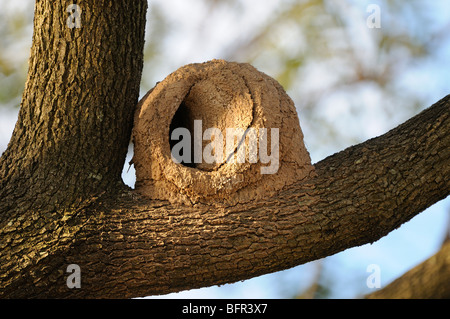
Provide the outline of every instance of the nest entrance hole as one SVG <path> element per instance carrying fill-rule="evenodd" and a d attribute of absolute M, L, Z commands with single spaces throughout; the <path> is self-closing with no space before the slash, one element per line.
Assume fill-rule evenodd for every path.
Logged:
<path fill-rule="evenodd" d="M 194 160 L 194 119 L 190 110 L 183 101 L 175 113 L 170 124 L 169 137 L 170 150 L 172 154 L 173 147 L 178 143 L 180 143 L 180 139 L 173 139 L 172 137 L 174 129 L 181 128 L 186 128 L 190 133 L 190 150 L 185 149 L 187 148 L 182 148 L 179 155 L 181 155 L 180 164 L 187 167 L 196 168 L 197 166 Z M 184 160 L 186 151 L 190 151 L 189 161 Z"/>

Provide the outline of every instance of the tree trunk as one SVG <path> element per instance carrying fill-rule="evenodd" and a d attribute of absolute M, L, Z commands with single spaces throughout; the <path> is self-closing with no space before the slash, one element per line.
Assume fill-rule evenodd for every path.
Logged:
<path fill-rule="evenodd" d="M 10 211 L 34 209 L 50 210 L 61 205 L 68 205 L 105 189 L 118 187 L 125 157 L 129 145 L 133 114 L 138 98 L 142 66 L 146 7 L 146 1 L 79 1 L 81 12 L 81 28 L 68 28 L 67 21 L 69 15 L 66 1 L 37 1 L 35 10 L 34 31 L 28 75 L 18 121 L 8 148 L 2 157 L 0 169 L 2 203 L 7 205 Z M 22 199 L 32 197 L 32 201 Z"/>
<path fill-rule="evenodd" d="M 67 13 L 64 2 L 44 0 L 36 3 L 35 28 L 29 72 L 18 121 L 7 149 L 0 159 L 0 297 L 84 297 L 136 297 L 233 282 L 284 269 L 333 254 L 348 248 L 377 240 L 450 193 L 450 150 L 450 96 L 385 135 L 340 152 L 314 165 L 318 177 L 294 184 L 272 197 L 248 204 L 227 205 L 173 205 L 166 201 L 149 200 L 124 186 L 120 178 L 131 131 L 133 114 L 137 101 L 142 64 L 146 1 L 78 1 L 82 10 L 82 27 L 70 29 L 66 24 Z M 67 266 L 75 263 L 81 268 L 81 289 L 67 287 Z"/>
<path fill-rule="evenodd" d="M 52 222 L 46 216 L 62 220 L 65 215 L 63 208 L 82 207 L 79 203 L 91 199 L 93 195 L 106 191 L 113 191 L 124 187 L 120 178 L 130 139 L 134 110 L 138 99 L 143 60 L 144 35 L 147 1 L 77 1 L 81 11 L 81 28 L 69 28 L 68 23 L 70 12 L 66 11 L 69 4 L 65 1 L 45 1 L 36 1 L 33 40 L 27 80 L 23 95 L 19 117 L 10 142 L 0 161 L 0 214 L 2 229 L 2 250 L 13 245 L 11 234 L 4 230 L 27 216 L 26 222 L 42 233 L 40 244 L 24 241 L 12 260 L 9 252 L 1 255 L 2 272 L 1 287 L 2 294 L 12 279 L 10 272 L 5 273 L 3 267 L 13 268 L 15 274 L 20 274 L 30 261 L 45 256 L 54 248 L 48 238 L 56 236 L 52 229 Z M 14 234 L 23 240 L 27 237 L 28 230 L 17 228 Z M 34 280 L 25 275 L 20 281 L 33 285 Z"/>

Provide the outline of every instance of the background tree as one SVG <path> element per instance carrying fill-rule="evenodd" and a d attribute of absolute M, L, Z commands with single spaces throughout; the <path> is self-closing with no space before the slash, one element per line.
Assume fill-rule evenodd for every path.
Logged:
<path fill-rule="evenodd" d="M 136 46 L 131 49 L 127 47 L 127 50 L 135 53 L 129 56 L 132 58 L 128 65 L 126 60 L 122 59 L 125 55 L 123 51 L 117 50 L 117 56 L 106 64 L 96 63 L 102 52 L 107 57 L 111 49 L 119 45 L 117 43 L 110 43 L 102 36 L 103 34 L 113 34 L 120 31 L 116 28 L 120 22 L 126 22 L 132 16 L 131 13 L 136 14 L 136 11 L 130 10 L 130 15 L 125 17 L 117 16 L 117 19 L 111 19 L 116 16 L 113 11 L 110 11 L 101 5 L 91 8 L 89 5 L 81 3 L 87 15 L 85 17 L 88 24 L 83 26 L 83 32 L 75 33 L 82 30 L 66 30 L 65 23 L 64 6 L 50 9 L 45 2 L 37 4 L 38 19 L 35 20 L 35 30 L 39 31 L 35 33 L 35 39 L 40 35 L 44 35 L 43 38 L 49 37 L 56 40 L 69 38 L 72 42 L 77 44 L 77 51 L 72 51 L 71 47 L 61 50 L 59 47 L 51 47 L 51 43 L 63 45 L 64 41 L 51 41 L 47 43 L 35 41 L 33 46 L 32 59 L 30 64 L 29 80 L 28 83 L 35 83 L 35 87 L 27 87 L 24 94 L 20 119 L 22 120 L 28 116 L 32 119 L 34 115 L 38 117 L 34 119 L 40 119 L 40 122 L 29 121 L 29 126 L 21 125 L 20 120 L 7 152 L 2 156 L 2 186 L 7 185 L 2 188 L 3 194 L 7 194 L 7 196 L 1 198 L 6 200 L 2 201 L 3 207 L 8 212 L 1 215 L 9 217 L 2 220 L 6 226 L 4 234 L 6 247 L 13 246 L 12 243 L 20 243 L 20 238 L 25 236 L 16 231 L 21 224 L 20 222 L 17 225 L 12 222 L 14 219 L 10 218 L 12 215 L 19 216 L 26 211 L 33 216 L 31 220 L 39 221 L 38 223 L 32 223 L 37 228 L 46 224 L 53 225 L 55 215 L 61 215 L 61 207 L 67 207 L 67 204 L 73 204 L 74 199 L 88 199 L 88 207 L 95 206 L 92 201 L 92 194 L 101 193 L 105 191 L 108 193 L 108 197 L 111 195 L 111 202 L 121 207 L 114 195 L 112 196 L 107 189 L 112 185 L 113 189 L 119 190 L 123 188 L 116 186 L 127 142 L 127 132 L 130 128 L 129 118 L 133 105 L 136 103 L 130 100 L 136 100 L 137 93 L 129 93 L 137 89 L 139 81 L 136 76 L 129 77 L 126 71 L 122 76 L 115 75 L 116 70 L 129 70 L 133 75 L 139 74 L 139 52 L 138 45 L 142 40 L 133 40 L 125 36 L 125 32 L 117 38 L 131 40 Z M 62 274 L 57 275 L 53 271 L 58 268 L 61 271 L 61 268 L 56 267 L 64 264 L 69 259 L 65 253 L 61 253 L 61 246 L 55 245 L 53 254 L 59 257 L 56 260 L 51 251 L 43 251 L 40 245 L 34 245 L 36 242 L 27 243 L 28 248 L 21 247 L 20 251 L 23 260 L 11 259 L 13 255 L 6 254 L 4 260 L 8 260 L 6 264 L 9 268 L 17 264 L 17 274 L 23 273 L 21 267 L 26 269 L 25 273 L 32 277 L 25 277 L 21 279 L 25 282 L 39 282 L 45 287 L 44 283 L 49 283 L 40 278 L 45 278 L 45 273 L 35 272 L 29 272 L 30 269 L 45 262 L 40 260 L 46 260 L 47 265 L 45 270 L 53 276 L 54 281 Z M 323 21 L 320 17 L 335 17 L 337 12 L 341 12 L 342 15 L 347 11 L 339 11 L 339 6 L 333 6 L 327 2 L 308 1 L 295 3 L 292 7 L 280 12 L 280 18 L 277 20 L 277 14 L 273 14 L 274 21 L 281 21 L 286 23 L 300 21 L 302 23 L 306 20 L 304 15 L 305 11 L 317 13 L 317 21 Z M 92 128 L 102 128 L 104 131 L 98 133 L 100 137 L 109 136 L 110 142 L 114 147 L 109 148 L 110 152 L 102 152 L 101 156 L 97 156 L 98 149 L 95 146 L 100 147 L 100 144 L 97 144 L 92 141 L 92 135 L 85 134 L 85 140 L 72 141 L 74 147 L 69 147 L 72 133 L 77 131 L 77 125 L 74 122 L 79 122 L 80 125 L 84 118 L 91 119 L 82 127 L 82 132 L 92 132 Z M 279 73 L 282 75 L 279 78 L 286 87 L 289 87 L 289 83 L 298 71 L 304 69 L 309 64 L 302 61 L 308 60 L 304 57 L 285 59 L 286 69 Z M 374 76 L 368 77 L 366 67 L 361 66 L 362 63 L 347 64 L 350 67 L 355 65 L 358 72 L 349 72 L 350 75 L 345 74 L 338 76 L 341 81 L 351 87 L 351 84 L 358 82 L 352 79 L 351 75 L 356 75 L 362 79 L 370 79 L 371 82 L 374 79 L 386 81 L 386 78 L 389 79 L 389 75 L 386 78 Z M 319 47 L 321 52 L 326 53 L 327 50 L 323 50 L 324 41 L 319 41 L 325 37 L 316 37 L 318 30 L 324 30 L 324 35 L 327 31 L 337 26 L 333 24 L 329 28 L 323 28 L 323 24 L 315 26 L 316 34 L 307 28 L 308 44 L 315 44 L 315 41 L 310 40 L 318 39 L 319 45 L 309 45 L 312 47 Z M 77 66 L 68 70 L 76 70 L 81 72 L 66 72 L 70 78 L 64 78 L 65 70 L 60 70 L 61 72 L 54 72 L 62 77 L 54 79 L 49 72 L 41 71 L 52 70 L 52 67 L 45 63 L 54 58 L 55 66 L 75 64 Z M 39 20 L 39 13 L 43 16 L 51 14 L 51 12 L 58 12 L 58 8 L 63 11 L 59 12 L 59 28 L 45 29 L 45 22 L 43 28 L 40 23 L 47 20 Z M 400 46 L 403 49 L 411 49 L 412 52 L 417 48 L 424 48 L 423 43 L 417 45 L 402 45 L 409 41 L 398 41 L 397 37 L 380 43 L 390 43 L 387 49 L 389 53 L 396 51 L 391 48 L 398 48 Z M 69 217 L 63 217 L 61 222 L 66 222 L 65 218 L 69 220 L 72 228 L 65 224 L 58 228 L 58 225 L 54 225 L 58 230 L 59 234 L 69 231 L 70 234 L 79 234 L 80 221 Z M 103 227 L 101 231 L 97 230 L 99 238 L 94 236 L 92 240 L 94 244 L 84 243 L 83 249 L 94 250 L 93 247 L 99 247 L 104 244 L 95 242 L 101 238 L 101 242 L 104 241 L 103 235 L 99 235 L 103 232 L 108 234 L 108 224 L 112 220 L 99 222 Z M 86 41 L 88 39 L 91 40 L 95 38 L 95 35 L 99 35 L 95 42 L 105 44 L 99 49 L 99 57 L 91 61 L 95 56 L 89 58 L 82 54 L 84 46 L 86 51 L 95 52 L 95 47 L 90 47 L 94 41 Z M 41 139 L 47 143 L 34 148 L 34 152 L 29 153 L 22 158 L 16 154 L 20 154 L 17 150 L 23 149 L 34 144 L 33 142 L 40 139 L 36 137 L 40 134 L 44 137 Z M 257 49 L 262 39 L 267 39 L 267 34 L 273 32 L 273 28 L 266 28 L 266 30 L 249 42 L 253 45 L 247 47 L 256 47 L 254 52 L 264 52 L 266 54 L 265 50 Z M 98 74 L 104 75 L 98 78 L 104 78 L 106 86 L 90 81 L 90 76 L 96 72 L 82 72 L 86 70 L 86 65 L 90 67 L 93 65 Z M 129 81 L 123 81 L 131 84 L 125 92 L 118 88 L 125 86 L 120 83 L 111 83 L 108 80 L 108 72 L 112 72 L 110 77 L 118 77 L 122 79 L 130 79 Z M 63 164 L 60 157 L 61 153 L 57 146 L 54 149 L 48 146 L 64 145 L 63 149 L 70 151 L 65 157 L 72 159 Z M 79 167 L 79 165 L 71 165 L 75 163 L 83 162 L 82 157 L 86 156 L 85 160 L 94 156 L 99 159 L 94 163 L 89 164 L 88 167 Z M 69 247 L 79 247 L 79 241 L 72 238 L 65 238 L 63 242 L 67 250 Z M 116 110 L 122 113 L 117 114 L 105 112 L 99 105 L 112 105 L 114 100 L 114 106 L 110 110 Z M 244 51 L 241 45 L 231 49 L 229 56 L 236 56 Z M 90 144 L 92 153 L 86 152 L 76 146 Z M 53 94 L 57 97 L 52 99 L 48 89 L 53 86 L 60 89 Z M 40 110 L 36 108 L 34 101 L 41 101 L 42 109 L 40 114 L 34 110 Z M 18 189 L 24 193 L 28 192 L 34 201 L 30 201 L 29 198 L 23 197 L 24 194 L 17 194 Z M 42 82 L 52 84 L 44 89 L 46 89 L 44 96 L 40 85 Z M 316 112 L 326 109 L 323 102 L 317 104 Z M 22 161 L 22 164 L 12 165 L 13 159 L 16 156 L 19 161 Z M 336 57 L 336 49 L 330 50 L 329 58 Z M 213 4 L 219 7 L 227 6 L 228 4 L 223 4 L 218 0 Z M 83 101 L 83 108 L 75 108 L 77 101 Z M 339 31 L 343 31 L 350 29 L 342 24 L 341 28 L 334 28 Z M 308 114 L 304 111 L 312 108 L 303 108 L 303 105 L 299 104 L 302 107 L 301 116 Z M 386 64 L 391 65 L 391 68 L 398 67 L 398 61 Z M 78 207 L 78 212 L 82 211 L 84 216 L 85 211 L 78 203 L 75 206 Z M 33 210 L 42 209 L 44 212 L 31 212 L 29 210 L 31 207 Z M 38 244 L 42 242 L 42 236 L 37 236 L 36 239 Z M 19 220 L 30 220 L 30 215 L 27 217 L 16 218 Z M 123 69 L 116 64 L 116 61 L 124 63 Z M 4 272 L 9 278 L 14 278 L 11 274 L 13 272 Z M 66 31 L 67 33 L 55 34 L 55 30 Z M 103 94 L 92 94 L 92 92 L 98 92 L 97 89 L 103 91 Z M 283 22 L 275 24 L 281 29 L 283 28 Z M 54 116 L 56 111 L 66 116 Z M 10 235 L 14 231 L 16 238 L 14 241 Z M 213 16 L 215 8 L 211 7 L 210 15 Z M 47 178 L 46 181 L 42 181 L 43 177 L 54 176 L 54 178 Z M 139 32 L 133 33 L 135 36 L 137 33 L 143 39 L 143 34 Z M 120 100 L 123 106 L 122 108 L 116 105 Z M 84 60 L 92 64 L 84 64 L 79 62 Z M 70 212 L 64 212 L 64 216 L 71 216 Z M 137 15 L 142 17 L 142 7 Z M 290 47 L 284 48 L 285 52 L 290 52 Z M 404 102 L 405 104 L 418 105 L 417 103 Z M 403 101 L 402 97 L 393 100 L 395 101 Z M 101 208 L 96 207 L 99 211 L 104 211 L 104 207 Z M 100 18 L 101 25 L 98 25 L 98 20 L 93 19 Z M 39 229 L 45 234 L 46 232 L 43 227 Z M 388 81 L 386 87 L 393 87 Z M 330 20 L 339 22 L 339 19 L 334 18 Z M 40 156 L 45 156 L 45 161 L 42 161 Z M 345 81 L 342 81 L 342 78 L 351 77 Z M 75 35 L 82 34 L 84 36 L 80 38 Z M 348 59 L 354 61 L 355 55 Z M 103 12 L 98 16 L 94 12 Z M 31 252 L 24 254 L 27 248 Z M 314 55 L 305 54 L 306 58 Z M 407 63 L 402 55 L 402 62 Z M 73 176 L 74 179 L 71 180 L 67 176 Z M 46 216 L 49 219 L 45 220 L 41 217 Z M 89 220 L 85 215 L 83 221 Z M 157 40 L 150 43 L 154 46 Z M 313 17 L 313 13 L 305 17 Z M 68 83 L 73 85 L 72 91 Z M 37 123 L 42 123 L 44 125 L 40 127 Z M 37 173 L 36 178 L 30 176 Z M 399 71 L 393 70 L 392 75 Z M 51 149 L 47 152 L 41 150 L 46 149 Z M 61 54 L 61 52 L 67 52 L 67 55 Z M 43 57 L 38 54 L 48 54 Z M 99 59 L 106 62 L 109 59 Z M 78 93 L 78 86 L 81 86 L 81 89 Z M 62 124 L 67 121 L 67 127 Z M 139 26 L 132 26 L 139 30 Z M 14 184 L 10 180 L 21 184 Z M 402 8 L 394 5 L 393 8 Z M 413 35 L 410 40 L 416 39 Z M 279 56 L 283 57 L 287 55 L 280 54 Z M 52 120 L 57 118 L 60 122 Z M 50 76 L 50 78 L 45 78 L 45 75 Z M 68 98 L 72 103 L 67 103 Z M 93 23 L 96 22 L 96 27 L 93 26 Z M 151 46 L 147 47 L 147 53 Z M 258 64 L 254 58 L 254 64 Z M 126 271 L 126 267 L 120 271 Z M 303 30 L 304 26 L 298 29 Z M 386 31 L 386 28 L 382 28 L 383 31 Z M 36 78 L 33 78 L 33 71 Z M 269 74 L 276 74 L 278 71 Z M 336 130 L 343 133 L 343 130 Z M 16 137 L 17 143 L 13 140 Z M 122 4 L 117 4 L 119 8 Z M 349 50 L 344 50 L 347 54 Z M 276 61 L 275 59 L 270 59 L 271 61 Z M 114 65 L 109 64 L 114 61 Z M 48 123 L 48 118 L 52 123 Z M 163 22 L 159 25 L 164 26 Z M 334 35 L 333 39 L 338 38 Z M 423 11 L 414 11 L 414 12 L 423 12 Z M 120 46 L 123 49 L 125 45 Z M 383 68 L 389 70 L 389 67 Z M 301 96 L 310 96 L 311 94 Z M 53 134 L 47 134 L 52 131 Z M 54 141 L 54 144 L 48 144 Z M 88 179 L 82 178 L 88 176 Z M 51 207 L 45 207 L 50 204 Z M 116 141 L 123 140 L 119 143 Z M 31 175 L 23 175 L 27 173 Z M 47 247 L 50 243 L 46 243 Z M 128 277 L 124 276 L 124 280 Z M 115 131 L 114 128 L 119 128 Z M 28 176 L 24 179 L 23 176 Z M 74 185 L 77 185 L 76 190 Z M 235 2 L 237 6 L 239 3 Z M 87 33 L 85 31 L 92 31 Z M 71 37 L 73 33 L 75 36 Z M 84 39 L 86 43 L 82 42 Z M 373 68 L 379 70 L 380 68 Z M 339 138 L 341 142 L 343 139 Z"/>

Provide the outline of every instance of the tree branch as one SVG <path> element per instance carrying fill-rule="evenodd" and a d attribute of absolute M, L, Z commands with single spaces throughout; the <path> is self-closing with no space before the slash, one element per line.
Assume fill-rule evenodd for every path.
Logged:
<path fill-rule="evenodd" d="M 244 204 L 227 205 L 219 202 L 191 205 L 173 205 L 166 201 L 150 200 L 127 188 L 119 180 L 129 139 L 142 66 L 147 1 L 79 2 L 83 9 L 83 28 L 67 28 L 66 2 L 37 1 L 29 71 L 18 121 L 7 149 L 0 159 L 0 297 L 134 297 L 165 293 L 237 281 L 284 269 L 333 254 L 348 248 L 377 240 L 431 205 L 449 194 L 450 147 L 449 96 L 389 133 L 338 153 L 316 164 L 316 177 L 292 184 L 270 197 Z M 81 289 L 68 289 L 66 268 L 72 263 L 81 267 Z"/>
<path fill-rule="evenodd" d="M 378 240 L 434 203 L 446 197 L 450 191 L 449 173 L 450 169 L 450 95 L 410 120 L 382 136 L 352 147 L 325 159 L 315 165 L 317 177 L 282 190 L 276 196 L 249 204 L 229 206 L 219 204 L 187 206 L 173 205 L 165 201 L 151 201 L 128 189 L 123 189 L 86 202 L 74 209 L 42 214 L 30 210 L 19 219 L 3 223 L 0 232 L 2 236 L 1 297 L 134 297 L 166 293 L 233 282 L 288 268 L 337 253 L 348 248 Z M 66 287 L 65 268 L 72 263 L 79 264 L 82 272 L 82 288 L 71 290 Z M 26 245 L 21 244 L 26 237 Z"/>

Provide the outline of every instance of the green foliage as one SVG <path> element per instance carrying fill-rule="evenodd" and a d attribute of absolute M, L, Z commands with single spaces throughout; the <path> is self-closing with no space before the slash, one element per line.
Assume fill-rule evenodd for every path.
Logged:
<path fill-rule="evenodd" d="M 0 106 L 18 106 L 24 86 L 27 72 L 27 64 L 31 43 L 31 37 L 33 17 L 33 2 L 27 0 L 28 6 L 24 2 L 18 7 L 3 0 L 0 3 L 2 10 L 0 10 Z"/>
<path fill-rule="evenodd" d="M 33 3 L 29 1 L 22 2 L 22 8 L 3 0 L 0 3 L 2 10 L 0 10 L 0 106 L 18 106 L 25 82 L 27 69 L 27 61 L 31 43 L 31 27 L 33 20 Z M 24 7 L 25 3 L 28 7 Z"/>

